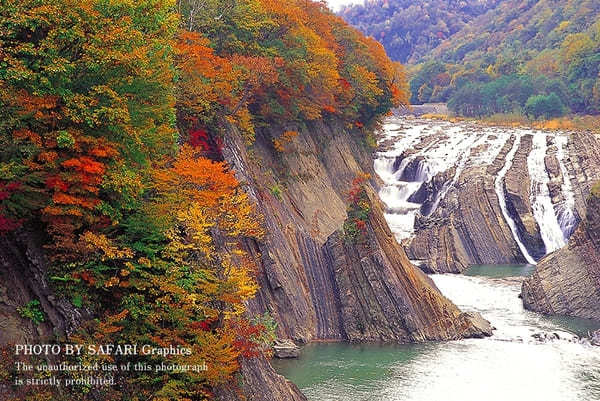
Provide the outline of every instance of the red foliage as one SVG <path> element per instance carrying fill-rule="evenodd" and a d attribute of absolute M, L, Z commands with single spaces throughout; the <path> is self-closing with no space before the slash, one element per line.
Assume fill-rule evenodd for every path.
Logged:
<path fill-rule="evenodd" d="M 0 214 L 0 235 L 7 233 L 5 232 L 13 231 L 18 228 L 19 228 L 22 223 L 22 221 L 9 218 L 5 217 L 4 215 Z"/>
<path fill-rule="evenodd" d="M 260 344 L 252 340 L 264 332 L 266 328 L 261 324 L 251 324 L 248 320 L 242 319 L 237 321 L 233 325 L 236 335 L 236 339 L 233 344 L 243 357 L 246 358 L 256 357 L 261 355 Z"/>
<path fill-rule="evenodd" d="M 349 191 L 348 198 L 350 202 L 355 203 L 359 201 L 361 193 L 363 190 L 363 184 L 370 178 L 370 174 L 361 174 L 354 178 L 351 188 Z"/>
<path fill-rule="evenodd" d="M 48 189 L 52 189 L 58 191 L 66 192 L 69 188 L 68 184 L 64 182 L 61 178 L 55 175 L 54 175 L 47 178 L 45 184 Z"/>
<path fill-rule="evenodd" d="M 210 156 L 218 158 L 222 157 L 223 143 L 220 137 L 216 137 L 214 138 L 209 135 L 208 132 L 202 129 L 197 129 L 190 132 L 188 141 L 191 146 L 195 148 L 199 148 Z"/>

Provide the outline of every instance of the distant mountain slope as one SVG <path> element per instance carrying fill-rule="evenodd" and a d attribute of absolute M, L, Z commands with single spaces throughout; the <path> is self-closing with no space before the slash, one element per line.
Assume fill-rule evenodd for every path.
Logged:
<path fill-rule="evenodd" d="M 484 15 L 478 17 L 432 51 L 429 57 L 455 63 L 480 60 L 489 54 L 511 56 L 520 61 L 527 61 L 536 57 L 537 53 L 547 50 L 558 49 L 569 34 L 584 32 L 597 20 L 600 13 L 600 1 L 596 0 L 504 0 Z"/>
<path fill-rule="evenodd" d="M 502 0 L 371 0 L 362 5 L 347 6 L 338 13 L 348 22 L 367 34 L 382 42 L 392 60 L 404 62 L 416 62 L 444 40 L 460 30 L 476 17 L 497 6 Z"/>
<path fill-rule="evenodd" d="M 448 101 L 450 109 L 459 114 L 477 116 L 504 113 L 524 114 L 534 118 L 559 116 L 567 112 L 600 114 L 600 0 L 505 0 L 493 9 L 473 20 L 462 29 L 422 58 L 423 64 L 413 69 L 411 88 L 413 102 Z"/>
<path fill-rule="evenodd" d="M 411 103 L 448 102 L 450 109 L 457 114 L 480 116 L 502 113 L 516 113 L 536 118 L 560 116 L 568 112 L 595 114 L 600 113 L 600 0 L 372 0 L 361 6 L 348 7 L 339 12 L 346 20 L 382 43 L 391 57 L 415 65 L 411 66 Z"/>

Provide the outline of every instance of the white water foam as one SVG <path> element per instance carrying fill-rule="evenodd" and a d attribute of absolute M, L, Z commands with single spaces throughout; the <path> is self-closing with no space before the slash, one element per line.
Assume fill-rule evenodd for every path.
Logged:
<path fill-rule="evenodd" d="M 558 221 L 550 195 L 548 184 L 550 180 L 545 164 L 545 159 L 547 148 L 547 135 L 541 132 L 533 133 L 533 147 L 528 157 L 527 162 L 531 185 L 531 195 L 530 199 L 534 217 L 540 229 L 540 233 L 546 249 L 546 253 L 550 253 L 566 245 L 565 237 Z"/>
<path fill-rule="evenodd" d="M 521 142 L 521 134 L 515 135 L 515 140 L 511 149 L 506 156 L 506 161 L 504 167 L 499 172 L 495 181 L 495 188 L 503 216 L 510 228 L 514 238 L 527 262 L 531 264 L 536 264 L 535 260 L 529 253 L 527 249 L 520 239 L 518 234 L 518 230 L 515 222 L 508 212 L 506 203 L 505 192 L 503 187 L 506 174 L 513 164 L 513 160 Z"/>
<path fill-rule="evenodd" d="M 564 198 L 564 202 L 558 205 L 556 212 L 558 217 L 559 223 L 566 242 L 575 228 L 577 223 L 574 211 L 575 209 L 575 199 L 572 185 L 568 171 L 565 164 L 566 155 L 569 138 L 567 135 L 559 135 L 554 138 L 558 149 L 557 152 L 557 157 L 563 177 L 562 191 Z"/>

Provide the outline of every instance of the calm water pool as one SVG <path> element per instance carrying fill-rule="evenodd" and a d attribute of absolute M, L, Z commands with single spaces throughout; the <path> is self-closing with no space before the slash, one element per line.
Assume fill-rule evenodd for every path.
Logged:
<path fill-rule="evenodd" d="M 300 358 L 296 360 L 276 360 L 272 363 L 280 373 L 296 383 L 311 401 L 401 401 L 480 401 L 484 400 L 513 401 L 600 401 L 600 348 L 569 342 L 568 338 L 600 327 L 600 323 L 581 319 L 549 318 L 524 310 L 518 297 L 521 277 L 531 273 L 533 266 L 475 266 L 464 275 L 431 275 L 441 291 L 462 309 L 479 311 L 497 328 L 493 337 L 440 343 L 392 345 L 311 344 L 305 347 Z M 541 343 L 531 336 L 540 332 L 557 334 L 563 339 Z"/>

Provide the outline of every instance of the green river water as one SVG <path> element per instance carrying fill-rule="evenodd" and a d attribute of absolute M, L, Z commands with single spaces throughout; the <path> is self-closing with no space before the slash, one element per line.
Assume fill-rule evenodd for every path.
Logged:
<path fill-rule="evenodd" d="M 482 401 L 596 401 L 600 400 L 600 348 L 573 341 L 575 335 L 580 336 L 600 327 L 600 323 L 582 319 L 562 318 L 550 318 L 524 310 L 518 297 L 521 278 L 533 272 L 533 266 L 475 266 L 464 275 L 431 275 L 442 292 L 462 309 L 478 311 L 496 327 L 493 337 L 436 343 L 393 345 L 355 345 L 340 343 L 311 344 L 304 347 L 300 358 L 293 360 L 274 360 L 273 364 L 276 370 L 298 385 L 310 401 Z M 539 341 L 531 336 L 537 333 L 557 333 L 561 339 L 550 341 Z"/>

